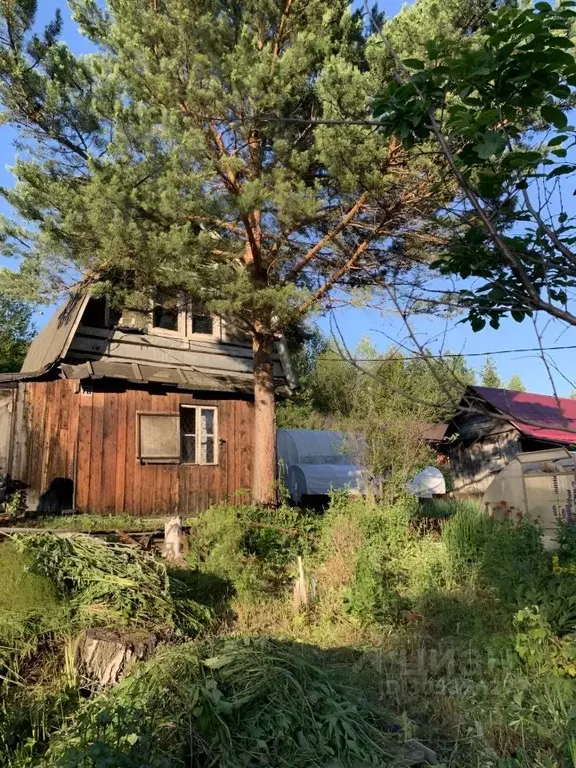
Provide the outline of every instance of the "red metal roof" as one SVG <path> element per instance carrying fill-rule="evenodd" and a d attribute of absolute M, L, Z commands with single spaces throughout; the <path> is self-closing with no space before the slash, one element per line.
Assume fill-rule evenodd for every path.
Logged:
<path fill-rule="evenodd" d="M 557 443 L 576 444 L 576 400 L 536 394 L 525 392 L 517 392 L 509 390 L 483 387 L 472 387 L 473 391 L 482 396 L 486 401 L 500 412 L 509 416 L 515 427 L 525 435 L 533 438 Z"/>

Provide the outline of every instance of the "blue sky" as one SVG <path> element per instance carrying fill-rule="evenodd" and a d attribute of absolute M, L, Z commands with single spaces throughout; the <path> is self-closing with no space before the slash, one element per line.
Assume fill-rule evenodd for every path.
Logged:
<path fill-rule="evenodd" d="M 436 352 L 442 343 L 447 348 L 470 355 L 482 352 L 537 347 L 537 338 L 532 324 L 526 321 L 520 324 L 510 320 L 504 322 L 498 331 L 487 329 L 475 334 L 465 325 L 452 321 L 448 327 L 437 318 L 420 319 L 415 328 L 421 341 L 430 341 L 430 348 Z M 383 313 L 373 308 L 362 308 L 349 306 L 336 308 L 335 316 L 348 346 L 353 348 L 363 336 L 369 336 L 379 349 L 386 349 L 393 341 L 407 345 L 406 332 L 399 320 L 389 313 Z M 493 356 L 504 380 L 516 373 L 520 375 L 528 389 L 535 392 L 552 393 L 552 386 L 546 368 L 537 353 L 513 353 Z M 63 37 L 76 54 L 89 51 L 89 46 L 79 34 L 69 14 L 64 0 L 39 0 L 39 23 L 46 23 L 53 15 L 56 8 L 61 8 L 65 22 Z M 549 353 L 552 368 L 557 367 L 562 373 L 553 370 L 558 395 L 567 395 L 576 388 L 576 349 Z M 544 346 L 576 345 L 576 329 L 542 319 L 540 322 Z M 12 184 L 12 177 L 8 169 L 14 159 L 13 134 L 10 128 L 0 127 L 0 184 L 8 186 Z M 390 16 L 394 15 L 403 4 L 397 0 L 380 0 L 379 5 Z M 473 356 L 468 359 L 473 367 L 480 368 L 485 358 Z M 39 326 L 45 321 L 53 309 L 49 308 L 36 318 Z M 319 325 L 329 331 L 329 318 L 319 318 Z M 7 212 L 5 204 L 0 200 L 0 212 Z M 7 261 L 0 256 L 0 265 L 7 265 Z"/>

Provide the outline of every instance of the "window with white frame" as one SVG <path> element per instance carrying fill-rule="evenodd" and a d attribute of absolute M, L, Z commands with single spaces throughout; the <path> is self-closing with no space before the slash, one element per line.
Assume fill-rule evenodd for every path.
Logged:
<path fill-rule="evenodd" d="M 152 308 L 152 315 L 150 325 L 150 332 L 165 335 L 174 335 L 182 337 L 213 337 L 215 330 L 215 322 L 213 317 L 205 311 L 201 305 L 186 300 L 180 293 L 161 290 L 156 293 Z"/>
<path fill-rule="evenodd" d="M 218 426 L 217 419 L 218 413 L 216 407 L 195 406 L 180 406 L 179 412 L 138 412 L 137 417 L 137 458 L 143 463 L 168 463 L 214 465 L 218 463 Z"/>

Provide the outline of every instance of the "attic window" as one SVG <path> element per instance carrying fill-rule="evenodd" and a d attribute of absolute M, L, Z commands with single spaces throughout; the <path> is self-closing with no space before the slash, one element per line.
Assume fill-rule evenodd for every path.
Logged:
<path fill-rule="evenodd" d="M 88 301 L 82 317 L 82 325 L 97 328 L 105 328 L 108 323 L 107 303 L 105 297 L 100 297 L 96 298 L 92 297 Z"/>
<path fill-rule="evenodd" d="M 191 330 L 192 334 L 200 334 L 213 335 L 213 319 L 210 315 L 198 314 L 192 314 Z"/>
<path fill-rule="evenodd" d="M 154 303 L 152 324 L 153 328 L 158 329 L 175 332 L 179 332 L 179 327 L 180 311 L 178 299 L 177 297 L 166 292 L 159 292 Z"/>

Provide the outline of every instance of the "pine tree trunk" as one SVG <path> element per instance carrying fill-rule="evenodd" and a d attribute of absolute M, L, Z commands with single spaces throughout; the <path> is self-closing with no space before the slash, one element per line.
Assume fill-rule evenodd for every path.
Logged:
<path fill-rule="evenodd" d="M 257 336 L 253 340 L 254 363 L 254 390 L 255 402 L 254 425 L 254 450 L 252 496 L 255 503 L 272 506 L 277 504 L 276 474 L 276 405 L 273 372 L 272 349 L 273 345 L 272 338 Z"/>

